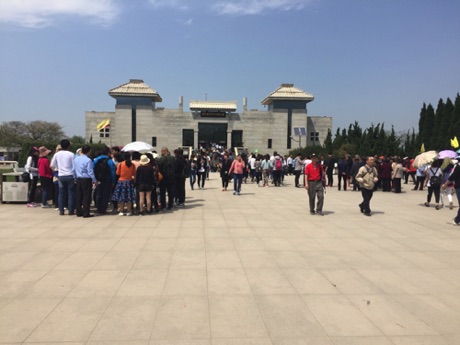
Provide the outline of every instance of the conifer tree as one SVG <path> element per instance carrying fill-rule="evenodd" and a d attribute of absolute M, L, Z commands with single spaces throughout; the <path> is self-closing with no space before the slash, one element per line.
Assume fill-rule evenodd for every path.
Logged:
<path fill-rule="evenodd" d="M 433 127 L 435 120 L 435 112 L 433 107 L 430 103 L 426 109 L 426 117 L 423 125 L 422 134 L 422 138 L 426 151 L 435 149 L 433 146 Z"/>
<path fill-rule="evenodd" d="M 458 92 L 454 103 L 454 109 L 451 118 L 451 130 L 452 130 L 451 134 L 453 137 L 458 136 L 456 137 L 460 139 L 460 95 Z"/>
<path fill-rule="evenodd" d="M 442 147 L 443 145 L 443 138 L 442 134 L 444 131 L 445 122 L 444 113 L 444 102 L 442 98 L 439 99 L 435 114 L 435 122 L 434 122 L 432 138 L 433 148 L 438 149 Z"/>

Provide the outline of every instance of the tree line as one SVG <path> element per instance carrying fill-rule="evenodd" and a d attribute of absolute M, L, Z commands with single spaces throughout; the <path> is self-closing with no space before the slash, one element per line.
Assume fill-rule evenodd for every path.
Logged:
<path fill-rule="evenodd" d="M 393 125 L 388 131 L 383 123 L 373 124 L 364 130 L 356 121 L 347 128 L 338 128 L 333 136 L 330 129 L 322 146 L 311 146 L 293 150 L 289 153 L 295 155 L 299 152 L 306 156 L 314 153 L 324 155 L 331 153 L 338 158 L 346 154 L 359 155 L 363 157 L 370 155 L 389 156 L 414 157 L 420 153 L 422 144 L 426 150 L 437 150 L 452 149 L 450 140 L 456 136 L 460 138 L 460 94 L 457 93 L 454 103 L 449 97 L 445 100 L 440 99 L 435 110 L 431 104 L 423 104 L 420 114 L 417 133 L 414 128 L 404 133 L 397 134 Z"/>

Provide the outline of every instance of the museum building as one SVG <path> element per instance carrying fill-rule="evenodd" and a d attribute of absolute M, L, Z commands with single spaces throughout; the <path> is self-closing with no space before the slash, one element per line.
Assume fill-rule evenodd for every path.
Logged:
<path fill-rule="evenodd" d="M 283 84 L 261 101 L 261 105 L 266 106 L 266 110 L 247 110 L 247 98 L 243 99 L 242 111 L 237 113 L 237 101 L 220 102 L 216 101 L 189 101 L 188 110 L 184 110 L 183 97 L 179 98 L 178 109 L 165 109 L 156 105 L 163 100 L 158 92 L 140 80 L 132 79 L 127 83 L 114 88 L 107 93 L 116 100 L 115 112 L 104 112 L 86 111 L 86 141 L 105 143 L 109 146 L 121 146 L 134 141 L 143 141 L 149 143 L 159 152 L 162 146 L 172 149 L 182 146 L 191 146 L 195 148 L 212 143 L 226 147 L 245 147 L 251 152 L 257 150 L 263 154 L 277 151 L 282 154 L 286 154 L 292 149 L 302 146 L 323 145 L 328 132 L 332 127 L 332 117 L 307 116 L 307 103 L 313 101 L 314 96 L 299 89 L 292 84 Z M 107 120 L 105 128 L 98 129 L 98 125 Z"/>

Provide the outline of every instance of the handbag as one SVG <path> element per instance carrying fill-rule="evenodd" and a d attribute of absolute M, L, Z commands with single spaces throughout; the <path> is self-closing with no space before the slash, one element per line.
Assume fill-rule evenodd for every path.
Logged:
<path fill-rule="evenodd" d="M 30 177 L 30 173 L 28 172 L 23 172 L 22 175 L 22 181 L 27 183 L 30 182 L 31 178 Z"/>
<path fill-rule="evenodd" d="M 157 176 L 158 183 L 159 181 L 160 183 L 163 179 L 163 174 L 162 173 L 158 171 Z"/>

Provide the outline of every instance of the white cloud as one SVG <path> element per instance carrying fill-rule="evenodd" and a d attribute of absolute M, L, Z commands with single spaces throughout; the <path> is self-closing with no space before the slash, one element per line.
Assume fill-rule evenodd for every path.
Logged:
<path fill-rule="evenodd" d="M 214 10 L 221 14 L 236 15 L 256 15 L 265 12 L 273 10 L 280 10 L 284 11 L 299 10 L 303 8 L 315 0 L 240 0 L 238 1 L 226 1 L 220 2 L 214 5 Z"/>
<path fill-rule="evenodd" d="M 180 10 L 188 10 L 189 6 L 185 4 L 185 0 L 149 0 L 150 3 L 156 8 L 166 8 L 166 7 L 175 9 Z"/>
<path fill-rule="evenodd" d="M 25 0 L 0 0 L 0 22 L 9 23 L 25 27 L 34 28 L 46 27 L 52 24 L 58 19 L 63 16 L 77 16 L 84 17 L 103 25 L 108 25 L 112 23 L 118 15 L 120 11 L 116 0 Z"/>

